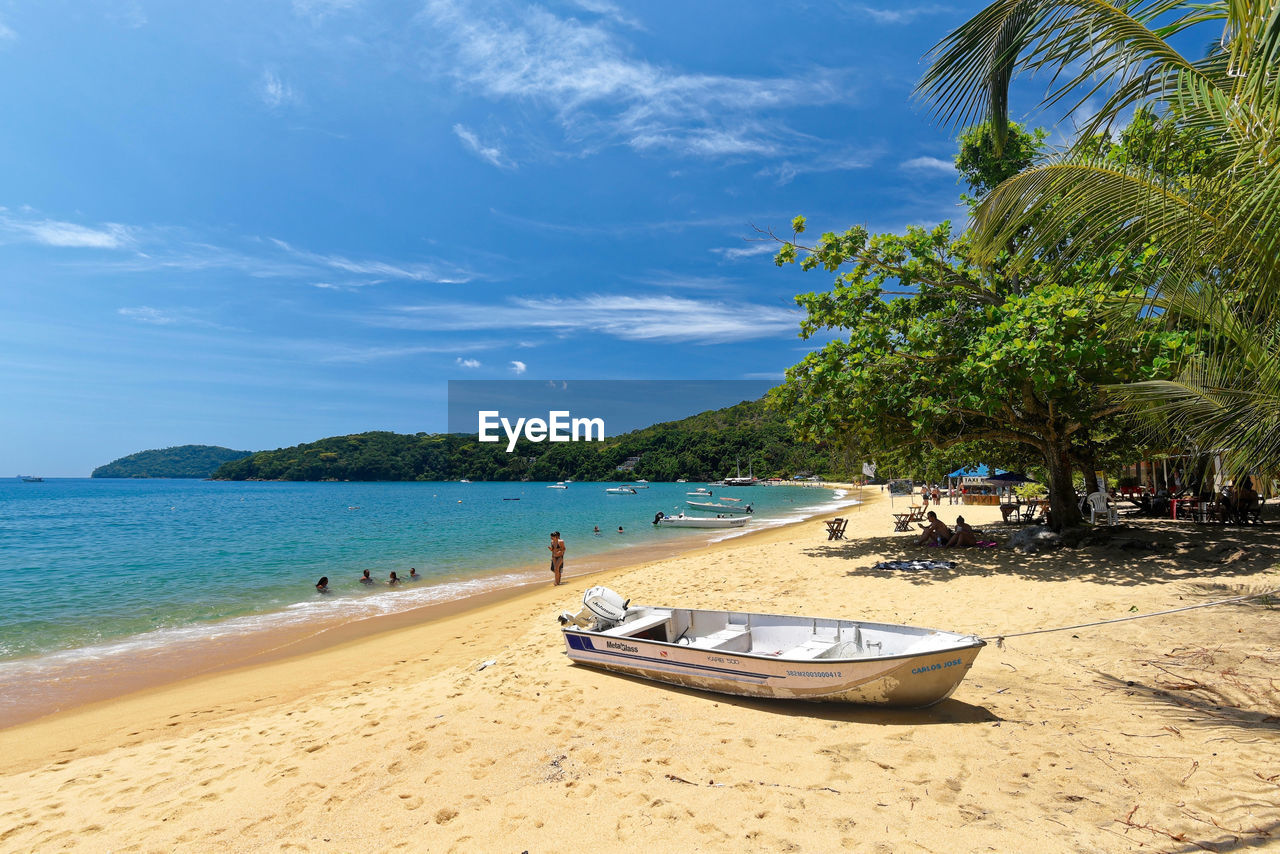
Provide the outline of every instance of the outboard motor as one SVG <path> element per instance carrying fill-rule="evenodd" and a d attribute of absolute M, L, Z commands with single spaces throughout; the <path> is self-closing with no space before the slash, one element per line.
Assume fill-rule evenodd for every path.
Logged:
<path fill-rule="evenodd" d="M 751 514 L 754 512 L 753 507 L 749 504 L 746 508 L 746 512 L 747 514 Z"/>
<path fill-rule="evenodd" d="M 655 526 L 665 517 L 665 513 L 663 511 L 659 511 L 655 516 L 653 522 Z"/>
<path fill-rule="evenodd" d="M 628 608 L 630 600 L 603 586 L 595 586 L 587 590 L 583 596 L 583 609 L 576 614 L 562 613 L 558 618 L 561 625 L 571 624 L 594 631 L 603 631 L 621 623 L 629 613 Z"/>

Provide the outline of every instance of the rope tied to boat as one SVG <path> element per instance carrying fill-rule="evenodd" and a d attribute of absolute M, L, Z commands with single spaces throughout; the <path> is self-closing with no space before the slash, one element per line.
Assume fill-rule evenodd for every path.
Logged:
<path fill-rule="evenodd" d="M 1044 628 L 1022 632 L 979 637 L 984 641 L 995 641 L 997 648 L 1003 648 L 1004 639 L 1087 628 L 1155 617 L 1215 606 L 1280 595 L 1280 587 L 1269 591 L 1250 594 L 1155 612 L 1054 628 Z"/>

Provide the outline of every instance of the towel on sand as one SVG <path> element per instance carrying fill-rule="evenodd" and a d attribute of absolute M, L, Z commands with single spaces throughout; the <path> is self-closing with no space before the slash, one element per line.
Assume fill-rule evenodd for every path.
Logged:
<path fill-rule="evenodd" d="M 883 561 L 876 564 L 873 569 L 920 570 L 952 569 L 957 565 L 955 561 L 943 560 L 899 560 L 897 561 Z"/>

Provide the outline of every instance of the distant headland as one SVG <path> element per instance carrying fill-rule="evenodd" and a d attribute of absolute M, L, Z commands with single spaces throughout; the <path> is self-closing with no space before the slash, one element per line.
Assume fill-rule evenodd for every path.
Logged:
<path fill-rule="evenodd" d="M 332 437 L 281 449 L 252 452 L 209 446 L 190 445 L 136 453 L 94 470 L 92 477 L 133 477 L 207 478 L 217 480 L 337 481 L 524 481 L 591 480 L 709 481 L 738 473 L 782 477 L 815 474 L 831 475 L 845 467 L 837 449 L 794 438 L 783 415 L 759 399 L 658 424 L 593 443 L 536 444 L 522 438 L 510 454 L 503 443 L 481 443 L 466 434 L 402 434 L 380 431 Z"/>
<path fill-rule="evenodd" d="M 184 445 L 160 449 L 146 450 L 123 457 L 93 470 L 91 478 L 170 478 L 207 479 L 223 464 L 249 456 L 253 452 L 235 450 L 219 446 L 197 445 Z"/>

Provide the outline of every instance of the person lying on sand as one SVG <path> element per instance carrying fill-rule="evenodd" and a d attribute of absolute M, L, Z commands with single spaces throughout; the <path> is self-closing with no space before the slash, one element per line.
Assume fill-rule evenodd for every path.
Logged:
<path fill-rule="evenodd" d="M 930 511 L 926 514 L 927 524 L 921 526 L 922 532 L 916 543 L 917 545 L 944 544 L 952 538 L 953 532 L 937 516 L 935 511 Z"/>
<path fill-rule="evenodd" d="M 976 538 L 970 525 L 966 522 L 962 516 L 958 516 L 957 521 L 953 535 L 943 544 L 947 547 L 971 547 L 976 545 Z"/>

